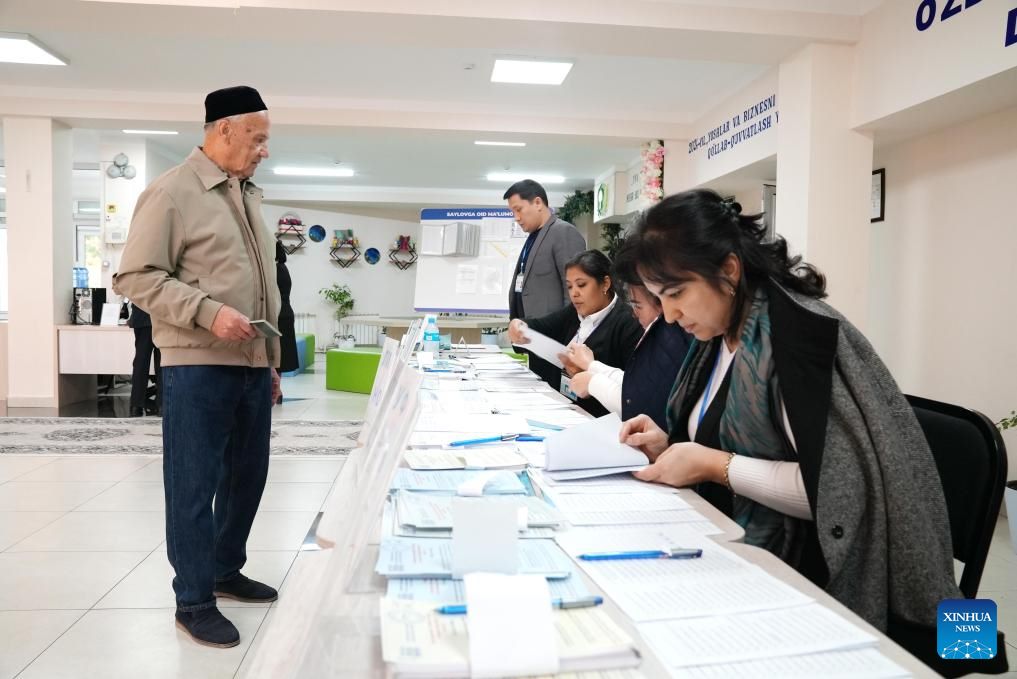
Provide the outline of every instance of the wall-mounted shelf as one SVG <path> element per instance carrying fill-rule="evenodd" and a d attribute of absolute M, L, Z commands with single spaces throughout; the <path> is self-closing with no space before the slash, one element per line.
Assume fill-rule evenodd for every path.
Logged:
<path fill-rule="evenodd" d="M 300 228 L 296 226 L 281 224 L 276 234 L 276 238 L 282 245 L 287 254 L 290 255 L 304 246 L 307 240 Z"/>
<path fill-rule="evenodd" d="M 360 249 L 351 243 L 343 243 L 330 248 L 330 256 L 332 260 L 343 268 L 347 268 L 360 258 L 361 254 Z"/>
<path fill-rule="evenodd" d="M 401 270 L 405 270 L 412 266 L 417 261 L 418 257 L 415 247 L 410 246 L 407 248 L 400 248 L 396 247 L 390 248 L 388 255 L 390 262 L 394 264 Z"/>

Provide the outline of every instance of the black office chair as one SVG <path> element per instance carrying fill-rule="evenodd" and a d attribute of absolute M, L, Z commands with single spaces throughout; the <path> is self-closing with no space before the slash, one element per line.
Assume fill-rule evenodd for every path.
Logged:
<path fill-rule="evenodd" d="M 1007 474 L 1007 457 L 1005 445 L 995 425 L 982 413 L 958 406 L 914 396 L 906 395 L 915 413 L 933 454 L 944 490 L 952 536 L 954 557 L 964 564 L 959 587 L 966 599 L 976 597 L 1003 497 Z"/>

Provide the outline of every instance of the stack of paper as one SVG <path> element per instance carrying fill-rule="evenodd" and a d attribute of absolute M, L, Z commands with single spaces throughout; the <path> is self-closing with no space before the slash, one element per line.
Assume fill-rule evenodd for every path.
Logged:
<path fill-rule="evenodd" d="M 381 542 L 376 570 L 378 574 L 391 578 L 452 578 L 452 540 L 393 538 Z M 519 541 L 519 573 L 541 575 L 549 579 L 568 578 L 572 572 L 572 560 L 551 540 L 534 539 Z"/>
<path fill-rule="evenodd" d="M 466 616 L 441 615 L 435 612 L 433 604 L 384 598 L 381 602 L 381 629 L 383 658 L 390 666 L 391 673 L 397 677 L 426 677 L 449 678 L 470 676 L 469 645 Z M 611 668 L 635 667 L 640 660 L 632 639 L 599 608 L 554 611 L 553 615 L 561 672 L 575 672 Z M 505 647 L 493 651 L 507 654 L 522 653 L 525 649 Z M 506 620 L 505 625 L 525 624 L 525 620 L 521 621 Z"/>
<path fill-rule="evenodd" d="M 546 453 L 546 475 L 554 479 L 583 478 L 613 474 L 640 469 L 649 464 L 648 458 L 640 450 L 618 442 L 621 421 L 617 415 L 610 414 L 586 423 L 578 425 L 557 433 L 548 435 L 545 441 Z"/>
<path fill-rule="evenodd" d="M 629 617 L 638 622 L 754 612 L 799 606 L 811 602 L 810 598 L 714 542 L 680 524 L 658 527 L 569 531 L 557 535 L 556 539 L 566 552 L 575 557 L 582 554 L 687 548 L 702 549 L 702 558 L 578 561 L 583 569 L 618 605 Z"/>
<path fill-rule="evenodd" d="M 663 663 L 670 668 L 729 663 L 787 656 L 798 656 L 829 651 L 843 651 L 875 646 L 877 639 L 821 605 L 814 603 L 795 608 L 738 615 L 644 623 L 638 626 L 641 636 L 649 643 Z"/>
<path fill-rule="evenodd" d="M 409 450 L 404 453 L 404 460 L 413 470 L 445 470 L 468 469 L 474 470 L 500 468 L 524 468 L 527 461 L 516 449 L 515 445 L 485 446 L 481 448 L 446 450 Z"/>
<path fill-rule="evenodd" d="M 452 538 L 452 529 L 418 529 L 414 527 L 399 524 L 393 502 L 389 501 L 384 507 L 382 521 L 382 539 L 393 537 L 420 538 L 429 539 L 442 539 L 447 540 Z M 555 528 L 546 527 L 528 528 L 519 530 L 518 535 L 519 539 L 554 539 L 556 532 Z"/>
<path fill-rule="evenodd" d="M 418 420 L 415 432 L 452 432 L 469 431 L 476 435 L 483 434 L 516 434 L 529 431 L 530 427 L 524 418 L 516 415 L 476 414 L 470 415 L 442 413 L 421 415 Z"/>
<path fill-rule="evenodd" d="M 396 473 L 391 484 L 391 489 L 418 491 L 424 491 L 448 494 L 456 494 L 460 487 L 478 479 L 484 481 L 483 494 L 488 495 L 526 495 L 526 489 L 516 472 L 506 471 L 490 472 L 459 470 L 429 471 L 418 471 L 401 467 Z"/>
<path fill-rule="evenodd" d="M 394 496 L 398 521 L 400 525 L 421 529 L 452 529 L 452 496 L 408 491 L 398 491 Z M 526 526 L 533 528 L 538 527 L 548 527 L 553 528 L 561 525 L 564 520 L 560 512 L 539 498 L 532 496 L 492 496 L 482 499 L 486 503 L 504 502 L 524 508 L 526 512 Z"/>
<path fill-rule="evenodd" d="M 387 597 L 391 598 L 410 601 L 431 602 L 436 605 L 461 604 L 466 602 L 463 580 L 416 578 L 388 579 Z M 591 595 L 580 578 L 571 577 L 563 579 L 549 580 L 548 585 L 552 599 L 559 599 L 565 601 L 574 601 Z"/>
<path fill-rule="evenodd" d="M 734 676 L 740 679 L 770 679 L 777 676 L 783 679 L 814 679 L 819 676 L 825 679 L 897 679 L 911 676 L 910 672 L 891 661 L 875 649 L 861 649 L 779 657 L 767 659 L 672 669 L 671 676 L 680 679 L 727 679 Z"/>

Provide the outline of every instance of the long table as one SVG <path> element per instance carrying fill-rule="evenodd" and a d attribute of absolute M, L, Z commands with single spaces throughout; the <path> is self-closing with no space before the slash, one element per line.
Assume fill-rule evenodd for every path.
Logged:
<path fill-rule="evenodd" d="M 318 646 L 312 665 L 330 677 L 385 677 L 386 669 L 381 655 L 379 601 L 386 593 L 387 580 L 374 572 L 378 551 L 378 540 L 374 540 L 354 567 L 354 574 L 344 595 L 317 623 L 324 626 L 316 631 L 330 640 L 326 647 Z M 682 497 L 722 532 L 710 537 L 768 573 L 800 591 L 813 600 L 878 638 L 878 651 L 917 677 L 934 677 L 938 675 L 898 645 L 768 551 L 741 543 L 744 533 L 741 527 L 691 490 L 682 490 Z M 638 635 L 636 626 L 577 565 L 574 576 L 582 578 L 590 591 L 605 597 L 604 610 L 635 640 L 636 646 L 643 659 L 638 671 L 647 677 L 668 677 L 670 673 Z M 295 567 L 282 591 L 284 597 L 288 586 L 301 577 L 301 568 Z M 300 559 L 323 558 L 326 553 L 301 553 Z M 255 645 L 273 643 L 271 639 L 262 638 L 255 641 Z M 376 517 L 378 525 L 374 535 L 381 536 L 380 517 Z M 561 396 L 548 387 L 547 393 Z M 275 608 L 269 615 L 278 614 L 279 610 Z M 248 661 L 257 654 L 248 653 Z M 282 654 L 288 649 L 277 649 Z"/>

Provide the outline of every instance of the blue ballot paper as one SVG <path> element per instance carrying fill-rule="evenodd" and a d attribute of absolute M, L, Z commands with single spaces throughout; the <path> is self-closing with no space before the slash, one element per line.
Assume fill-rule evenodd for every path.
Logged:
<path fill-rule="evenodd" d="M 418 471 L 408 468 L 399 468 L 396 473 L 391 484 L 391 489 L 456 494 L 461 485 L 479 477 L 488 472 L 473 470 Z M 517 494 L 522 495 L 528 494 L 526 488 L 515 471 L 503 471 L 492 475 L 482 489 L 485 495 Z"/>
<path fill-rule="evenodd" d="M 376 569 L 377 573 L 389 578 L 452 578 L 452 541 L 443 539 L 409 538 L 388 538 L 381 542 Z M 519 573 L 541 575 L 548 579 L 568 578 L 573 572 L 573 562 L 553 540 L 543 539 L 519 540 Z"/>
<path fill-rule="evenodd" d="M 424 578 L 389 579 L 386 596 L 394 599 L 433 602 L 437 605 L 464 603 L 466 599 L 463 580 Z M 592 596 L 580 577 L 570 577 L 548 581 L 549 591 L 552 598 L 567 601 L 576 601 Z"/>

